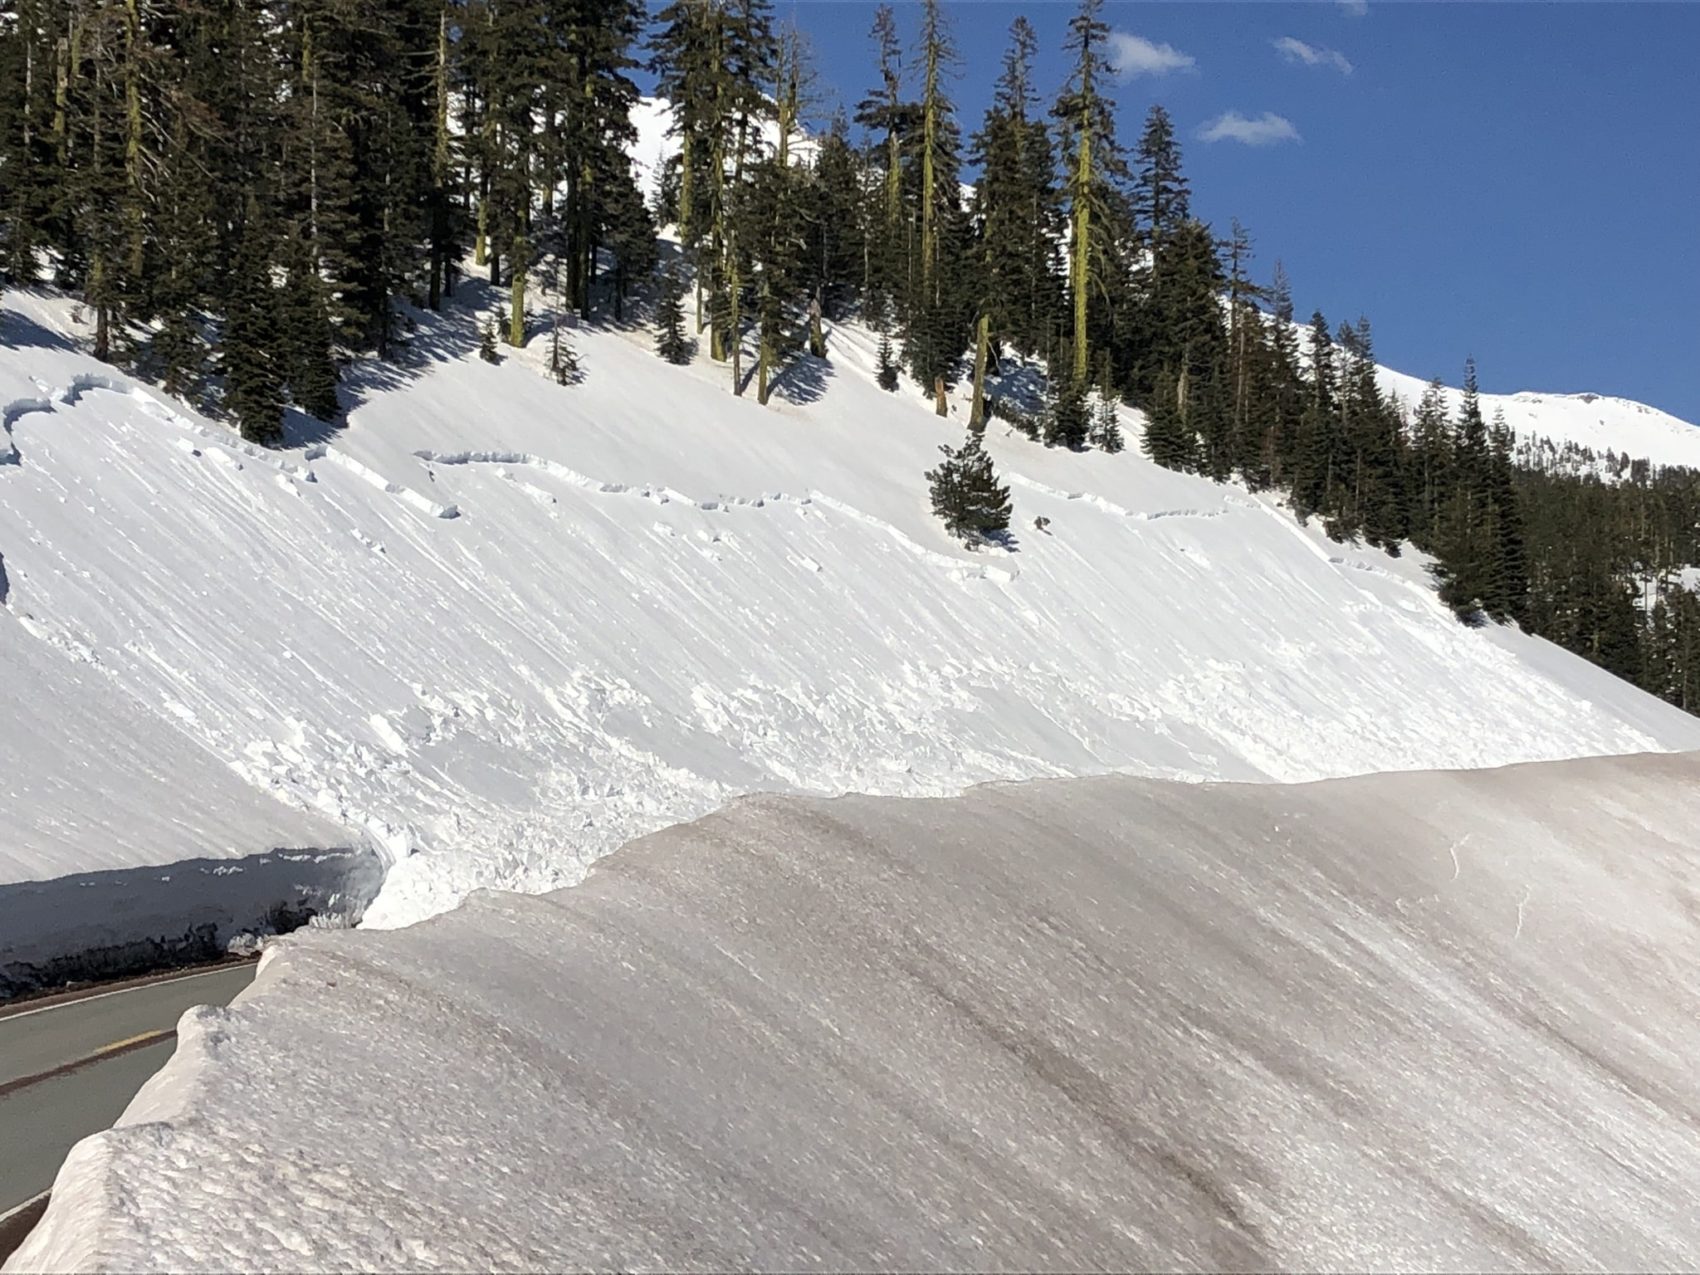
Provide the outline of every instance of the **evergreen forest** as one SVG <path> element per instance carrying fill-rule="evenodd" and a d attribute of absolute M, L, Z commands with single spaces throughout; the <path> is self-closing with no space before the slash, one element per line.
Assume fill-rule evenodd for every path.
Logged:
<path fill-rule="evenodd" d="M 409 358 L 409 309 L 441 310 L 473 275 L 504 291 L 503 320 L 479 332 L 482 356 L 543 339 L 563 385 L 581 375 L 558 318 L 655 325 L 658 358 L 723 364 L 730 389 L 765 404 L 788 366 L 830 356 L 829 324 L 854 319 L 878 333 L 881 386 L 924 396 L 941 416 L 964 397 L 970 437 L 926 477 L 949 531 L 970 541 L 1008 526 L 1008 499 L 978 438 L 994 418 L 1043 446 L 1110 452 L 1123 448 L 1118 405 L 1144 412 L 1143 450 L 1155 464 L 1282 495 L 1298 518 L 1397 556 L 1408 544 L 1432 556 L 1438 592 L 1465 624 L 1516 623 L 1688 710 L 1700 712 L 1700 597 L 1686 583 L 1700 559 L 1700 472 L 1516 440 L 1502 419 L 1485 419 L 1470 363 L 1456 404 L 1434 383 L 1416 404 L 1397 401 L 1379 387 L 1370 321 L 1301 317 L 1279 261 L 1263 273 L 1249 230 L 1196 217 L 1175 123 L 1156 105 L 1134 137 L 1118 135 L 1110 36 L 1098 0 L 1082 0 L 1067 27 L 1065 81 L 1040 84 L 1038 34 L 1018 17 L 998 67 L 963 67 L 942 0 L 871 10 L 866 83 L 829 90 L 816 79 L 805 40 L 758 0 L 405 0 L 0 0 L 0 279 L 9 287 L 51 285 L 77 296 L 92 322 L 92 352 L 227 420 L 254 444 L 281 446 L 286 405 L 326 421 L 340 413 L 338 385 L 358 361 Z M 634 111 L 649 88 L 672 104 L 674 154 L 650 190 L 633 175 Z M 985 115 L 964 119 L 952 96 L 965 74 L 996 81 Z M 1043 384 L 1025 397 L 999 386 Z"/>

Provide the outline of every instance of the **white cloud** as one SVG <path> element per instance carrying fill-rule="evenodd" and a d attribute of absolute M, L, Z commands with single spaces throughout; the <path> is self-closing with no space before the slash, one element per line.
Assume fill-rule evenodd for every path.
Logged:
<path fill-rule="evenodd" d="M 1247 118 L 1236 111 L 1228 111 L 1202 129 L 1199 135 L 1204 142 L 1234 141 L 1253 146 L 1261 146 L 1303 141 L 1294 125 L 1287 119 L 1271 112 L 1266 112 L 1256 119 Z"/>
<path fill-rule="evenodd" d="M 1110 51 L 1109 58 L 1118 80 L 1125 83 L 1140 75 L 1156 76 L 1176 72 L 1196 69 L 1196 59 L 1165 43 L 1156 43 L 1131 33 L 1112 31 L 1109 36 Z"/>
<path fill-rule="evenodd" d="M 1369 6 L 1366 0 L 1338 0 L 1339 6 L 1347 17 L 1362 17 L 1367 15 Z"/>
<path fill-rule="evenodd" d="M 1347 75 L 1353 74 L 1353 65 L 1344 55 L 1335 50 L 1311 45 L 1291 36 L 1285 36 L 1272 41 L 1273 46 L 1287 61 L 1312 66 L 1330 66 Z"/>

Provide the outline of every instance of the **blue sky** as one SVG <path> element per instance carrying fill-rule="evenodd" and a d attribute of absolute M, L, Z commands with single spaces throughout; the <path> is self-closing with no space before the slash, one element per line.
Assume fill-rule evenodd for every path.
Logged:
<path fill-rule="evenodd" d="M 1129 47 L 1152 69 L 1116 87 L 1123 141 L 1133 142 L 1149 104 L 1161 101 L 1177 120 L 1197 213 L 1224 230 L 1237 215 L 1255 236 L 1260 270 L 1284 260 L 1302 315 L 1319 306 L 1333 324 L 1366 312 L 1373 322 L 1379 360 L 1416 375 L 1457 379 L 1467 353 L 1478 358 L 1484 390 L 1604 393 L 1638 399 L 1700 423 L 1700 4 L 1260 3 L 1111 3 L 1103 14 L 1114 29 L 1158 48 Z M 1060 45 L 1073 0 L 957 0 L 947 5 L 963 60 L 953 90 L 966 129 L 976 127 L 991 91 L 1012 18 L 1026 12 L 1044 43 L 1039 79 L 1048 98 L 1064 74 Z M 810 36 L 823 86 L 850 108 L 873 81 L 872 3 L 865 0 L 775 0 L 779 16 L 796 20 Z M 1202 141 L 1203 129 L 1230 111 L 1260 127 L 1225 129 L 1264 142 Z M 913 37 L 919 6 L 897 4 L 906 40 Z"/>

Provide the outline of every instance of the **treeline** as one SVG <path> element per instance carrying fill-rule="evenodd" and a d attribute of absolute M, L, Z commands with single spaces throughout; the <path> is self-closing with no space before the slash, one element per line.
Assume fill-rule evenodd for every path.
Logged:
<path fill-rule="evenodd" d="M 984 115 L 963 121 L 951 93 L 961 68 L 941 0 L 922 0 L 907 31 L 890 5 L 873 11 L 871 76 L 851 108 L 827 115 L 801 34 L 776 22 L 770 0 L 673 0 L 650 16 L 638 0 L 7 0 L 0 2 L 0 263 L 14 282 L 49 276 L 82 296 L 94 319 L 96 352 L 226 411 L 253 441 L 278 443 L 284 405 L 333 416 L 339 370 L 356 355 L 395 356 L 409 337 L 398 300 L 437 309 L 469 268 L 507 288 L 505 331 L 481 334 L 484 357 L 526 341 L 539 285 L 559 310 L 620 312 L 634 290 L 651 305 L 663 358 L 688 362 L 698 342 L 762 403 L 797 359 L 827 356 L 824 321 L 857 315 L 880 334 L 880 385 L 897 390 L 905 374 L 947 415 L 951 388 L 967 388 L 972 432 L 996 414 L 1047 445 L 1119 451 L 1118 402 L 1145 410 L 1144 449 L 1159 464 L 1285 494 L 1299 517 L 1396 555 L 1407 541 L 1434 556 L 1441 597 L 1465 620 L 1516 621 L 1684 706 L 1700 706 L 1700 608 L 1678 577 L 1696 558 L 1693 474 L 1516 445 L 1504 421 L 1484 421 L 1471 367 L 1455 412 L 1436 383 L 1415 406 L 1392 401 L 1377 385 L 1370 323 L 1297 322 L 1285 272 L 1258 277 L 1251 237 L 1236 221 L 1224 236 L 1195 216 L 1175 126 L 1156 106 L 1130 145 L 1117 135 L 1110 36 L 1097 0 L 1082 0 L 1066 31 L 1066 82 L 1048 94 L 1036 77 L 1038 34 L 1017 17 Z M 1008 499 L 975 437 L 931 473 L 936 505 L 955 533 L 985 536 L 1008 520 Z M 639 72 L 648 72 L 672 107 L 672 152 L 647 203 L 631 172 Z M 1042 404 L 994 394 L 1036 364 L 1046 369 Z M 661 270 L 657 226 L 673 226 L 679 250 Z M 555 332 L 550 365 L 568 382 L 574 369 Z"/>
<path fill-rule="evenodd" d="M 93 321 L 95 356 L 132 366 L 179 394 L 196 398 L 215 381 L 222 406 L 253 442 L 278 443 L 286 400 L 315 416 L 335 415 L 339 359 L 366 352 L 391 356 L 403 334 L 396 298 L 438 307 L 466 260 L 513 284 L 511 341 L 522 341 L 528 269 L 547 259 L 568 304 L 588 310 L 603 248 L 617 259 L 616 292 L 655 260 L 654 228 L 628 162 L 643 0 L 11 0 L 0 6 L 0 267 L 17 284 L 42 277 L 81 295 Z"/>
<path fill-rule="evenodd" d="M 1599 458 L 1586 448 L 1526 444 L 1518 450 L 1517 488 L 1525 513 L 1531 573 L 1528 627 L 1689 711 L 1700 712 L 1700 596 L 1692 587 L 1700 575 L 1691 568 L 1700 561 L 1700 471 L 1685 467 L 1658 467 L 1609 455 Z"/>

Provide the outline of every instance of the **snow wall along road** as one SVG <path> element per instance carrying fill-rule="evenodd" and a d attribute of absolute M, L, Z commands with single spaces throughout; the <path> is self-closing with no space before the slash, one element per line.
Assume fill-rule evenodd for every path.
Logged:
<path fill-rule="evenodd" d="M 409 1269 L 1686 1268 L 1700 1266 L 1700 871 L 1700 756 L 1584 760 L 1479 772 L 1416 772 L 1293 785 L 1189 785 L 1119 776 L 979 788 L 953 799 L 756 797 L 634 843 L 597 866 L 583 887 L 547 895 L 477 894 L 455 912 L 395 933 L 315 933 L 285 940 L 235 1007 L 188 1015 L 177 1054 L 112 1131 L 80 1143 L 61 1173 L 46 1217 L 11 1269 Z"/>

